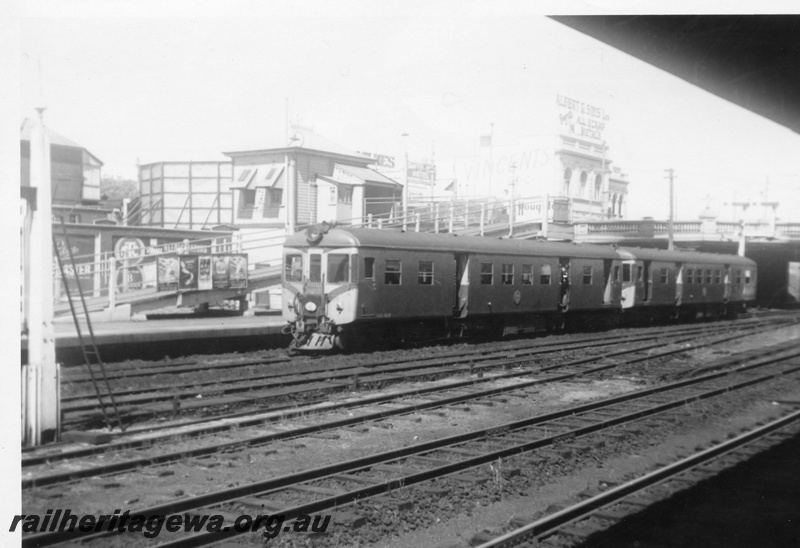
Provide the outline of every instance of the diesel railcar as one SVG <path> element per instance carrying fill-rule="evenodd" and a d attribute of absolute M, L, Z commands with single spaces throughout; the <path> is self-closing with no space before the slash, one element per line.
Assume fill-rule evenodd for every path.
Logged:
<path fill-rule="evenodd" d="M 755 298 L 756 263 L 739 256 L 604 246 L 393 231 L 316 225 L 288 237 L 283 248 L 283 314 L 293 338 L 292 349 L 317 350 L 357 346 L 360 341 L 408 340 L 463 336 L 466 332 L 486 332 L 503 336 L 560 328 L 573 323 L 616 324 L 621 317 L 685 317 L 730 314 Z"/>

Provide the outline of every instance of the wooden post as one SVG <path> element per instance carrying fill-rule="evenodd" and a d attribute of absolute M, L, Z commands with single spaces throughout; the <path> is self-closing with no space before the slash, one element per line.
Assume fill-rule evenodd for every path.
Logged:
<path fill-rule="evenodd" d="M 434 223 L 435 233 L 439 233 L 439 220 L 440 222 L 439 215 L 440 217 L 439 209 L 439 205 L 438 201 L 435 205 L 434 212 Z"/>
<path fill-rule="evenodd" d="M 481 204 L 480 219 L 480 235 L 483 236 L 485 235 L 485 224 L 486 204 L 484 203 Z"/>
<path fill-rule="evenodd" d="M 449 233 L 453 233 L 454 225 L 455 206 L 453 202 L 451 202 L 450 207 L 449 229 Z"/>

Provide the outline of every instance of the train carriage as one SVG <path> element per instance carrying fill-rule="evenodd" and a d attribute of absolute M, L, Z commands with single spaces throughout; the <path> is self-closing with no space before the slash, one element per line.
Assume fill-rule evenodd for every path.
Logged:
<path fill-rule="evenodd" d="M 734 256 L 547 242 L 351 228 L 334 228 L 318 225 L 288 237 L 284 245 L 283 312 L 295 348 L 325 350 L 362 341 L 431 339 L 479 331 L 494 335 L 511 335 L 563 327 L 567 323 L 613 324 L 624 314 L 644 313 L 647 317 L 723 313 L 754 298 L 755 262 Z"/>

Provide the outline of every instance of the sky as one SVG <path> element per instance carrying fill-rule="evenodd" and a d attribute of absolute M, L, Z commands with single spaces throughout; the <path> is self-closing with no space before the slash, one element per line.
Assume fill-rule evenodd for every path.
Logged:
<path fill-rule="evenodd" d="M 532 11 L 520 3 L 498 3 L 503 8 L 489 10 L 486 3 L 439 4 L 419 10 L 396 8 L 388 15 L 371 4 L 355 2 L 350 9 L 287 10 L 277 15 L 254 8 L 248 17 L 228 17 L 248 10 L 203 11 L 189 17 L 185 11 L 139 12 L 121 17 L 75 15 L 22 17 L 20 24 L 20 117 L 32 116 L 34 106 L 47 105 L 45 122 L 56 131 L 84 146 L 104 162 L 103 174 L 135 178 L 137 163 L 177 160 L 224 160 L 223 152 L 285 145 L 286 119 L 315 127 L 315 131 L 349 148 L 399 156 L 406 146 L 412 161 L 435 157 L 441 175 L 447 175 L 454 158 L 479 154 L 479 136 L 493 130 L 495 145 L 513 145 L 544 130 L 553 119 L 556 94 L 566 95 L 605 108 L 610 117 L 606 134 L 610 159 L 629 176 L 629 218 L 666 217 L 668 210 L 666 168 L 675 169 L 678 218 L 693 219 L 707 205 L 725 214 L 724 202 L 759 197 L 768 188 L 768 197 L 783 202 L 779 215 L 786 220 L 800 220 L 800 209 L 788 205 L 800 202 L 799 135 Z"/>

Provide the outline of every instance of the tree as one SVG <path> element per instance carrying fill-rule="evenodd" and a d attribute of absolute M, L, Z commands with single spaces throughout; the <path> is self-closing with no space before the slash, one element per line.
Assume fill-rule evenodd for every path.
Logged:
<path fill-rule="evenodd" d="M 136 198 L 139 194 L 139 185 L 138 181 L 124 178 L 119 176 L 108 175 L 102 177 L 100 187 L 101 200 L 119 200 L 125 198 Z"/>

